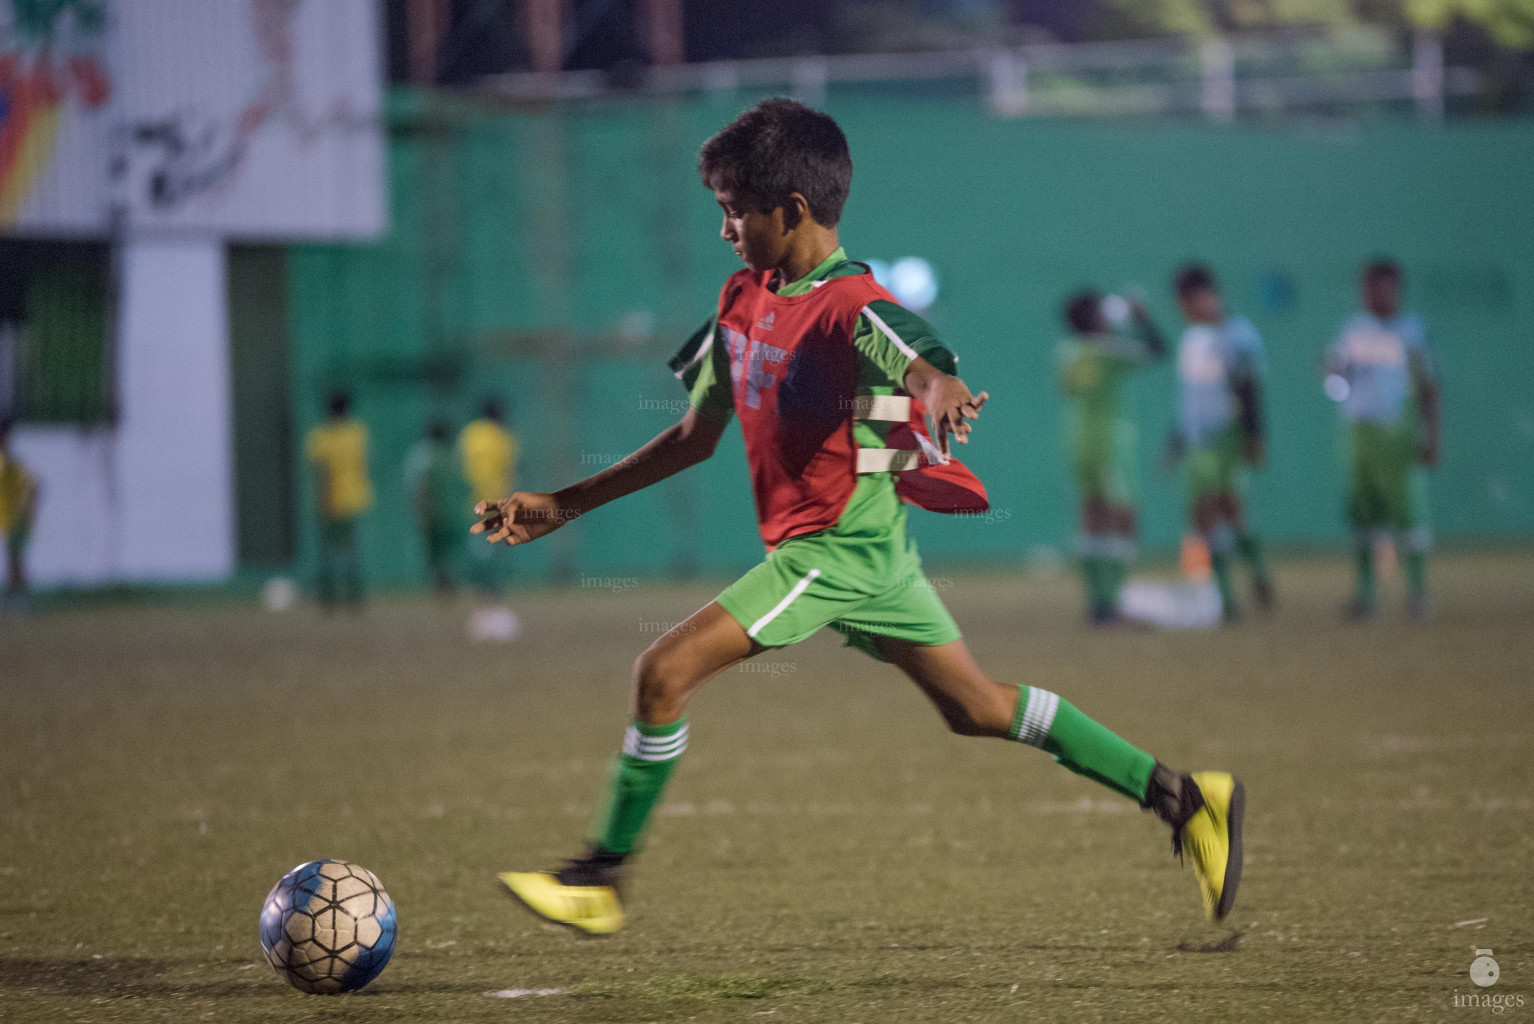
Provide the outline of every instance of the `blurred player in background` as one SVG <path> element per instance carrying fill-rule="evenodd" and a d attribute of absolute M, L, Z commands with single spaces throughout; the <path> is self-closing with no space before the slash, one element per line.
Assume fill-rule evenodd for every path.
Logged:
<path fill-rule="evenodd" d="M 1087 596 L 1089 622 L 1095 625 L 1109 624 L 1119 619 L 1118 596 L 1135 550 L 1136 516 L 1131 485 L 1134 445 L 1134 425 L 1123 413 L 1123 384 L 1133 372 L 1165 354 L 1166 343 L 1141 302 L 1088 290 L 1072 296 L 1063 308 L 1069 336 L 1060 343 L 1058 354 L 1062 389 L 1067 400 L 1066 437 L 1080 497 L 1080 555 Z"/>
<path fill-rule="evenodd" d="M 445 422 L 437 420 L 429 424 L 425 436 L 409 449 L 405 462 L 405 483 L 421 536 L 429 577 L 435 591 L 445 597 L 454 592 L 454 570 L 462 539 L 462 489 L 451 443 L 450 430 Z"/>
<path fill-rule="evenodd" d="M 1273 587 L 1259 539 L 1249 523 L 1242 495 L 1246 466 L 1261 466 L 1265 458 L 1262 406 L 1263 347 L 1253 324 L 1243 317 L 1227 315 L 1213 273 L 1200 263 L 1181 267 L 1174 279 L 1175 292 L 1187 326 L 1178 345 L 1177 359 L 1180 393 L 1178 438 L 1193 525 L 1209 550 L 1211 569 L 1220 593 L 1223 618 L 1230 623 L 1240 616 L 1233 584 L 1232 555 L 1240 555 L 1251 571 L 1255 601 L 1265 611 L 1273 602 Z"/>
<path fill-rule="evenodd" d="M 373 493 L 368 464 L 368 432 L 365 426 L 350 416 L 351 400 L 348 392 L 336 391 L 328 399 L 326 421 L 308 431 L 304 452 L 315 473 L 317 508 L 320 526 L 320 547 L 318 597 L 327 610 L 343 604 L 359 609 L 363 600 L 361 557 L 357 531 L 359 517 L 372 505 Z"/>
<path fill-rule="evenodd" d="M 1228 913 L 1239 881 L 1244 790 L 1227 772 L 1174 773 L 1052 691 L 994 681 L 981 670 L 923 571 L 901 499 L 944 512 L 986 507 L 983 485 L 947 454 L 950 433 L 965 444 L 987 395 L 975 395 L 951 372 L 956 360 L 928 324 L 902 306 L 841 248 L 836 227 L 851 185 L 852 164 L 844 135 L 831 117 L 790 100 L 774 98 L 748 111 L 704 145 L 698 170 L 722 211 L 722 236 L 747 266 L 727 279 L 714 313 L 671 363 L 690 393 L 690 407 L 679 422 L 609 469 L 554 493 L 521 493 L 479 506 L 485 519 L 473 528 L 493 542 L 528 543 L 597 508 L 710 458 L 730 419 L 740 420 L 766 559 L 646 650 L 634 665 L 634 710 L 585 854 L 555 872 L 506 872 L 499 878 L 522 903 L 547 920 L 591 933 L 612 933 L 624 923 L 620 892 L 624 871 L 688 742 L 687 703 L 715 675 L 765 651 L 795 644 L 829 625 L 860 650 L 906 673 L 958 735 L 1006 739 L 1044 749 L 1062 765 L 1150 809 L 1172 828 L 1174 848 L 1188 853 L 1210 918 Z"/>
<path fill-rule="evenodd" d="M 9 419 L 0 420 L 0 531 L 5 545 L 7 564 L 6 596 L 8 600 L 23 601 L 28 590 L 28 579 L 26 569 L 26 552 L 40 490 L 34 478 L 14 454 L 10 444 L 12 424 Z"/>
<path fill-rule="evenodd" d="M 1431 539 L 1413 466 L 1435 467 L 1438 461 L 1440 430 L 1438 386 L 1421 318 L 1401 310 L 1403 275 L 1397 263 L 1382 259 L 1364 265 L 1360 280 L 1362 310 L 1347 321 L 1327 356 L 1328 391 L 1341 401 L 1342 415 L 1350 426 L 1349 481 L 1347 516 L 1354 535 L 1356 563 L 1356 594 L 1348 610 L 1351 619 L 1372 619 L 1377 609 L 1375 541 L 1380 532 L 1393 532 L 1403 552 L 1410 615 L 1419 621 L 1428 615 L 1426 592 L 1426 555 Z"/>
<path fill-rule="evenodd" d="M 505 426 L 505 410 L 500 400 L 490 398 L 483 403 L 480 417 L 467 424 L 459 434 L 458 447 L 463 477 L 468 486 L 472 505 L 498 499 L 512 493 L 519 450 L 515 435 Z M 472 545 L 469 570 L 474 584 L 487 602 L 472 614 L 468 627 L 471 639 L 509 641 L 518 635 L 521 626 L 514 612 L 503 603 L 504 582 L 495 552 L 484 545 Z"/>

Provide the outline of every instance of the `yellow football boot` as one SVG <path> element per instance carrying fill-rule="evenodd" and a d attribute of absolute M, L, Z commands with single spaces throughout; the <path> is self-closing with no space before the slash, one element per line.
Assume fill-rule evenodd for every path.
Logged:
<path fill-rule="evenodd" d="M 1206 916 L 1214 920 L 1223 919 L 1233 907 L 1242 871 L 1242 826 L 1244 814 L 1244 785 L 1225 772 L 1196 772 L 1188 776 L 1197 785 L 1202 797 L 1202 804 L 1174 835 L 1174 848 L 1180 853 L 1186 851 L 1199 884 Z"/>
<path fill-rule="evenodd" d="M 505 872 L 496 876 L 515 899 L 541 918 L 592 935 L 606 935 L 617 932 L 625 920 L 617 888 L 616 869 L 573 860 L 560 872 Z"/>

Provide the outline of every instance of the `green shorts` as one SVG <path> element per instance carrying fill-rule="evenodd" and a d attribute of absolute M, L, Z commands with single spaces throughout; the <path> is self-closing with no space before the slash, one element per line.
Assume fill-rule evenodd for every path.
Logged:
<path fill-rule="evenodd" d="M 1134 460 L 1136 438 L 1133 423 L 1118 422 L 1109 427 L 1084 432 L 1078 428 L 1070 444 L 1072 468 L 1082 502 L 1097 500 L 1116 505 L 1132 505 L 1134 496 L 1130 483 Z"/>
<path fill-rule="evenodd" d="M 760 645 L 779 648 L 803 641 L 827 624 L 845 636 L 846 643 L 882 660 L 875 642 L 881 636 L 929 646 L 960 640 L 961 632 L 923 573 L 916 548 L 906 535 L 906 513 L 894 495 L 892 482 L 883 475 L 864 477 L 836 527 L 788 540 L 769 553 L 766 559 L 721 593 L 716 600 Z"/>
<path fill-rule="evenodd" d="M 1242 434 L 1238 427 L 1231 426 L 1203 442 L 1189 447 L 1183 463 L 1188 500 L 1191 506 L 1208 497 L 1226 494 L 1240 494 L 1245 481 Z"/>
<path fill-rule="evenodd" d="M 1413 474 L 1416 451 L 1416 439 L 1411 429 L 1356 422 L 1352 429 L 1352 443 L 1347 511 L 1350 525 L 1357 530 L 1388 529 L 1405 532 L 1419 527 L 1418 503 L 1415 492 L 1421 489 Z"/>

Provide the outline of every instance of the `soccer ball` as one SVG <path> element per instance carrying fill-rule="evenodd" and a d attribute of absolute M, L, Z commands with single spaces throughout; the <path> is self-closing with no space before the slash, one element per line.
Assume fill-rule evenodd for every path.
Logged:
<path fill-rule="evenodd" d="M 300 864 L 281 878 L 267 896 L 259 920 L 260 940 L 267 959 L 279 976 L 301 991 L 314 994 L 335 994 L 361 989 L 381 973 L 393 953 L 396 935 L 395 905 L 375 875 L 363 867 L 338 860 L 318 860 Z"/>

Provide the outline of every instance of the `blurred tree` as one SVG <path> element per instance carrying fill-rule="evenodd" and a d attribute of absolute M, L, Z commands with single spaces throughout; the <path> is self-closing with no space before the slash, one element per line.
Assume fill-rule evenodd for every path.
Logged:
<path fill-rule="evenodd" d="M 1484 31 L 1499 45 L 1510 49 L 1534 50 L 1534 0 L 1098 0 L 1090 34 L 1103 38 L 1126 38 L 1185 33 L 1195 35 L 1292 27 L 1336 27 L 1361 24 L 1398 28 L 1412 27 L 1446 31 L 1461 23 Z"/>
<path fill-rule="evenodd" d="M 1404 0 L 1406 15 L 1415 26 L 1439 30 L 1447 29 L 1457 20 L 1482 28 L 1501 46 L 1519 50 L 1534 50 L 1534 0 Z"/>

